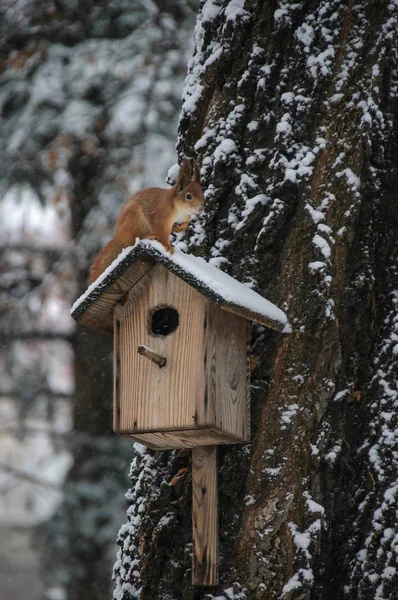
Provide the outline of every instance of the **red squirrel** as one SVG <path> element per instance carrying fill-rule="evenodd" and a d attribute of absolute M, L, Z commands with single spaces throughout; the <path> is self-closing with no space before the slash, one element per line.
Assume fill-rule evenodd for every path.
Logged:
<path fill-rule="evenodd" d="M 99 276 L 117 257 L 124 248 L 135 244 L 136 238 L 145 239 L 155 239 L 162 243 L 168 252 L 174 253 L 174 249 L 170 242 L 169 237 L 171 232 L 180 232 L 186 229 L 192 216 L 201 213 L 204 207 L 204 198 L 200 183 L 200 172 L 195 161 L 192 168 L 190 159 L 185 159 L 180 167 L 176 183 L 171 189 L 155 188 L 147 188 L 134 194 L 123 206 L 116 223 L 114 236 L 105 246 L 94 261 L 90 269 L 88 284 L 93 283 Z"/>

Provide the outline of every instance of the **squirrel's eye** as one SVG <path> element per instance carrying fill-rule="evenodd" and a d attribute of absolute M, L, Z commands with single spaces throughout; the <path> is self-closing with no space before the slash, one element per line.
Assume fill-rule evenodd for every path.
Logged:
<path fill-rule="evenodd" d="M 186 195 L 186 199 L 188 200 L 192 200 L 193 196 L 192 198 L 192 194 L 188 193 Z"/>

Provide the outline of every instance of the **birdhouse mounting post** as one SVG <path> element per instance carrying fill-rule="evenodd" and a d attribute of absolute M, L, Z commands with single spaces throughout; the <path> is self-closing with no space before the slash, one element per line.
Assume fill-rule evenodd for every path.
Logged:
<path fill-rule="evenodd" d="M 218 562 L 219 546 L 218 523 L 218 484 L 217 461 L 217 445 L 196 447 L 192 451 L 192 512 L 193 534 L 192 577 L 192 584 L 198 586 L 214 586 L 218 584 Z"/>

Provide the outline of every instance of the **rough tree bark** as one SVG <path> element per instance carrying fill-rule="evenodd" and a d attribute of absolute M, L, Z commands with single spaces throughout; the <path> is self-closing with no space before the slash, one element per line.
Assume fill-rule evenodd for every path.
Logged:
<path fill-rule="evenodd" d="M 252 417 L 253 444 L 220 449 L 220 589 L 195 591 L 191 586 L 191 528 L 189 476 L 172 488 L 168 484 L 181 463 L 174 453 L 154 453 L 143 449 L 132 465 L 128 517 L 119 534 L 120 550 L 114 573 L 116 599 L 246 599 L 307 598 L 392 599 L 397 597 L 397 434 L 398 273 L 397 268 L 398 219 L 396 193 L 398 155 L 397 100 L 397 2 L 325 1 L 301 3 L 209 0 L 202 4 L 195 32 L 195 51 L 187 77 L 178 144 L 180 156 L 198 154 L 206 196 L 206 213 L 203 224 L 194 226 L 188 243 L 190 251 L 203 254 L 286 310 L 293 330 L 283 335 L 253 327 Z"/>

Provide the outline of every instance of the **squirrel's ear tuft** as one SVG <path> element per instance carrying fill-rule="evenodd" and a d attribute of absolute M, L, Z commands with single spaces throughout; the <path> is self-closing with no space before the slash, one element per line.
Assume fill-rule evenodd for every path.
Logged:
<path fill-rule="evenodd" d="M 182 191 L 188 184 L 191 178 L 191 164 L 189 159 L 184 159 L 181 164 L 176 183 L 177 192 Z"/>

